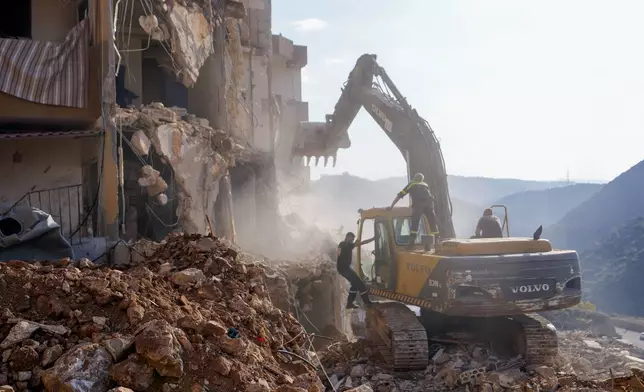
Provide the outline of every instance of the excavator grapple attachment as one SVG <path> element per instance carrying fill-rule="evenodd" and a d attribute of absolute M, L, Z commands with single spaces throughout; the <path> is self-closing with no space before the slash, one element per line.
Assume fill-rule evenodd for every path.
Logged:
<path fill-rule="evenodd" d="M 292 149 L 292 157 L 304 157 L 304 162 L 306 166 L 310 166 L 312 159 L 316 167 L 320 162 L 320 158 L 323 158 L 325 168 L 332 157 L 332 163 L 335 167 L 338 149 L 343 148 L 349 148 L 351 144 L 347 134 L 339 135 L 332 133 L 332 128 L 329 123 L 321 122 L 301 122 L 296 133 Z"/>

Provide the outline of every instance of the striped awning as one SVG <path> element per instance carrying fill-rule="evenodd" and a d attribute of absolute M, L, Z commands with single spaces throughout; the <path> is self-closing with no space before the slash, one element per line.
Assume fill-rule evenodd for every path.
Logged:
<path fill-rule="evenodd" d="M 22 39 L 0 39 L 0 91 L 10 95 L 36 103 L 60 106 L 83 108 L 87 107 L 88 101 L 88 86 L 90 29 L 88 19 L 84 19 L 69 32 L 64 42 L 60 43 Z"/>

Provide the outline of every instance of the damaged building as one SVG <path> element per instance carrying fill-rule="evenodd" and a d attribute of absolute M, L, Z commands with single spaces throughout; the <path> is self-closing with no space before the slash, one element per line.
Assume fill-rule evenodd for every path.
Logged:
<path fill-rule="evenodd" d="M 302 69 L 307 63 L 307 48 L 271 31 L 271 0 L 225 1 L 33 0 L 9 4 L 0 18 L 0 146 L 2 163 L 0 197 L 0 260 L 82 258 L 122 266 L 153 254 L 138 245 L 163 240 L 170 232 L 213 234 L 231 241 L 243 249 L 270 259 L 308 259 L 300 255 L 313 255 L 336 249 L 329 237 L 292 215 L 283 219 L 279 214 L 279 197 L 309 181 L 309 168 L 291 152 L 299 122 L 308 120 L 308 104 L 302 101 Z M 282 283 L 287 282 L 293 297 L 280 307 L 308 319 L 305 327 L 315 333 L 329 325 L 344 330 L 348 322 L 341 309 L 346 283 L 335 276 L 333 262 L 326 255 L 305 275 L 306 268 L 284 269 L 293 277 L 275 279 L 275 297 L 285 295 Z"/>
<path fill-rule="evenodd" d="M 279 182 L 308 182 L 309 172 L 300 160 L 292 160 L 290 152 L 298 123 L 308 119 L 308 107 L 301 97 L 301 69 L 307 64 L 307 48 L 271 32 L 271 0 L 154 1 L 116 0 L 33 0 L 11 3 L 0 18 L 0 142 L 3 186 L 0 193 L 3 216 L 20 207 L 35 207 L 50 215 L 78 256 L 97 257 L 117 240 L 162 239 L 170 232 L 207 233 L 211 231 L 257 253 L 268 254 L 282 243 L 278 212 Z M 21 228 L 1 230 L 3 237 L 24 235 L 28 230 Z"/>

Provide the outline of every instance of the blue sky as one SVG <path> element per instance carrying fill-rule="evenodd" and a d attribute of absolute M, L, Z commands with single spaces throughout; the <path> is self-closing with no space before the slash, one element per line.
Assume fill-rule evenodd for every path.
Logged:
<path fill-rule="evenodd" d="M 638 0 L 534 0 L 323 0 L 273 0 L 273 31 L 308 47 L 308 66 L 304 69 L 303 99 L 309 102 L 310 121 L 324 121 L 324 114 L 331 112 L 349 72 L 361 53 L 374 53 L 412 106 L 431 124 L 441 142 L 448 173 L 460 175 L 543 180 L 563 179 L 568 171 L 571 178 L 581 180 L 610 180 L 644 158 L 644 22 L 644 1 Z M 339 151 L 337 167 L 313 169 L 314 176 L 346 172 L 372 179 L 406 175 L 403 157 L 369 116 L 362 110 L 350 130 L 352 148 Z"/>

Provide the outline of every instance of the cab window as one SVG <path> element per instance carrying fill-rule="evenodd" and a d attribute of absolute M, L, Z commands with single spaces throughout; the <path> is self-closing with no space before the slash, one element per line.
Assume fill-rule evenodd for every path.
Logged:
<path fill-rule="evenodd" d="M 409 243 L 411 232 L 411 217 L 406 217 L 402 218 L 394 218 L 393 221 L 396 244 L 400 245 L 405 245 Z M 421 219 L 419 224 L 418 235 L 415 240 L 415 244 L 422 244 L 422 236 L 427 234 L 425 222 L 425 218 Z"/>
<path fill-rule="evenodd" d="M 372 273 L 372 268 L 374 261 L 375 242 L 370 243 L 360 247 L 360 268 L 364 277 L 365 277 L 369 280 L 373 280 Z M 375 230 L 375 219 L 365 219 L 363 223 L 361 235 L 361 239 L 364 240 L 368 239 L 374 236 Z M 353 260 L 357 260 L 357 254 L 354 254 Z M 359 251 L 355 247 L 354 252 Z"/>

